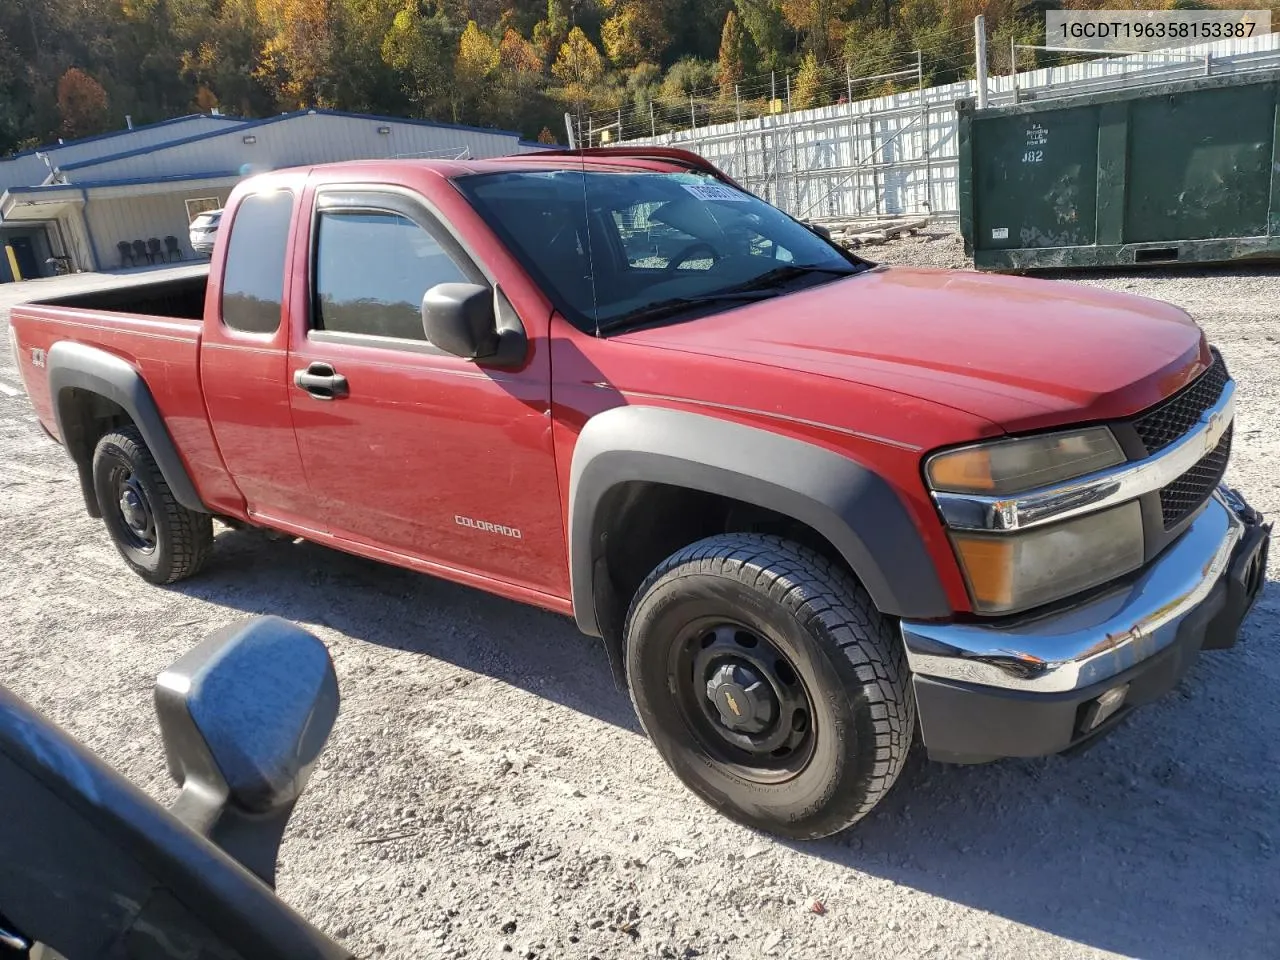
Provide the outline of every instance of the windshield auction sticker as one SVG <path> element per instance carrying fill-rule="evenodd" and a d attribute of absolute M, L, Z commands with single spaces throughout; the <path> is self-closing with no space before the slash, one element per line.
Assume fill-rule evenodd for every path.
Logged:
<path fill-rule="evenodd" d="M 1046 47 L 1102 53 L 1148 52 L 1207 42 L 1255 37 L 1271 32 L 1271 12 L 1267 10 L 1054 10 L 1046 11 Z"/>
<path fill-rule="evenodd" d="M 695 196 L 706 201 L 749 202 L 750 197 L 738 191 L 723 185 L 707 184 L 684 184 L 684 189 Z"/>

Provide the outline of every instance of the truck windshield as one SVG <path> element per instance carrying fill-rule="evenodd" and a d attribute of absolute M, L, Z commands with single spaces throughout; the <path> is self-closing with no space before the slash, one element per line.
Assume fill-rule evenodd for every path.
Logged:
<path fill-rule="evenodd" d="M 571 322 L 588 333 L 607 333 L 664 320 L 689 318 L 860 272 L 870 266 L 850 256 L 766 202 L 700 172 L 553 170 L 476 174 L 454 182 Z"/>

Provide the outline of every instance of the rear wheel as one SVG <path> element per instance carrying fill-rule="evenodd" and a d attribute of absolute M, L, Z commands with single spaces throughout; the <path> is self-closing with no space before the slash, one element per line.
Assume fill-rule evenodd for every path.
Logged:
<path fill-rule="evenodd" d="M 864 591 L 847 573 L 814 552 L 782 538 L 750 534 L 710 537 L 664 560 L 638 592 L 627 619 L 627 668 L 633 701 L 643 726 L 672 770 L 705 801 L 732 818 L 753 827 L 799 839 L 827 836 L 857 822 L 888 792 L 905 763 L 914 727 L 914 702 L 909 692 L 903 647 Z"/>
<path fill-rule="evenodd" d="M 93 462 L 94 487 L 108 532 L 125 562 L 145 579 L 156 584 L 169 584 L 193 575 L 204 565 L 212 546 L 212 520 L 209 515 L 192 511 L 178 503 L 139 432 L 133 426 L 125 426 L 103 436 L 96 445 Z"/>

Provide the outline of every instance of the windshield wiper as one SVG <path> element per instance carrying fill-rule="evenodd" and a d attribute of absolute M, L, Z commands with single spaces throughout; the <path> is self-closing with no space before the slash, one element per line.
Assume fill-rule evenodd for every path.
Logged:
<path fill-rule="evenodd" d="M 771 290 L 738 288 L 733 290 L 717 293 L 666 299 L 610 319 L 598 325 L 598 331 L 602 334 L 670 318 L 702 305 L 718 303 L 743 303 L 760 301 L 777 296 L 777 292 Z"/>
<path fill-rule="evenodd" d="M 774 288 L 797 278 L 814 275 L 826 275 L 838 277 L 851 276 L 864 271 L 852 265 L 837 267 L 827 267 L 810 265 L 788 264 L 766 272 L 747 282 L 734 288 L 735 291 L 756 291 Z"/>

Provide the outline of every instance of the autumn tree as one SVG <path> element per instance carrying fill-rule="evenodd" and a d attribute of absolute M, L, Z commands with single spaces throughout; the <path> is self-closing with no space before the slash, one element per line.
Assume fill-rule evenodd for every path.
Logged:
<path fill-rule="evenodd" d="M 278 92 L 282 105 L 292 108 L 334 106 L 334 74 L 339 64 L 338 11 L 335 0 L 258 0 L 258 14 L 268 33 L 256 75 Z"/>
<path fill-rule="evenodd" d="M 544 61 L 535 45 L 512 27 L 508 26 L 498 47 L 499 65 L 498 69 L 499 85 L 506 95 L 516 102 L 533 98 L 538 94 L 543 79 Z"/>
<path fill-rule="evenodd" d="M 335 73 L 334 97 L 338 108 L 357 112 L 398 114 L 408 112 L 410 105 L 404 93 L 401 78 L 390 68 L 382 54 L 383 41 L 390 31 L 403 0 L 336 0 L 339 9 L 337 38 L 337 54 L 341 61 Z"/>
<path fill-rule="evenodd" d="M 762 66 L 769 70 L 779 69 L 783 64 L 783 50 L 786 39 L 787 24 L 782 11 L 781 0 L 735 0 L 735 8 L 760 57 Z"/>
<path fill-rule="evenodd" d="M 666 27 L 666 18 L 669 11 L 668 0 L 603 0 L 604 8 L 612 13 L 602 24 L 602 42 L 609 59 L 618 66 L 631 67 L 645 60 L 658 59 L 670 43 L 670 35 Z"/>
<path fill-rule="evenodd" d="M 735 11 L 731 9 L 727 14 L 722 32 L 719 53 L 717 79 L 719 84 L 721 97 L 727 100 L 734 96 L 735 88 L 745 77 L 748 69 L 748 36 Z"/>
<path fill-rule="evenodd" d="M 651 104 L 658 98 L 662 77 L 661 67 L 649 61 L 639 64 L 626 73 L 625 96 L 631 111 L 644 124 L 651 115 Z"/>
<path fill-rule="evenodd" d="M 849 12 L 851 0 L 782 0 L 781 10 L 788 24 L 805 37 L 805 44 L 809 51 L 815 54 L 818 60 L 825 60 L 843 39 L 844 18 Z"/>
<path fill-rule="evenodd" d="M 421 116 L 458 120 L 457 102 L 452 85 L 452 69 L 457 38 L 448 20 L 439 14 L 424 15 L 416 0 L 406 0 L 405 4 L 395 15 L 391 26 L 382 41 L 381 52 L 384 62 L 398 72 L 402 88 Z"/>
<path fill-rule="evenodd" d="M 732 119 L 731 89 L 740 84 L 746 110 L 766 109 L 759 95 L 772 71 L 781 97 L 785 75 L 791 75 L 793 106 L 823 103 L 845 90 L 843 67 L 829 66 L 842 52 L 854 81 L 855 98 L 891 92 L 916 80 L 856 82 L 914 64 L 913 51 L 921 50 L 926 82 L 941 83 L 967 76 L 972 68 L 972 15 L 986 15 L 992 71 L 1008 70 L 1009 43 L 1043 43 L 1043 19 L 1022 0 L 0 0 L 0 152 L 122 123 L 126 113 L 140 124 L 213 107 L 242 116 L 267 116 L 302 105 L 504 126 L 534 137 L 544 128 L 558 131 L 565 103 L 607 114 L 600 123 L 610 123 L 621 109 L 625 127 L 663 129 L 689 126 L 691 93 L 699 123 Z M 1073 8 L 1218 4 L 1227 0 L 1062 0 Z M 1019 67 L 1061 62 L 1059 55 L 1019 51 Z M 1280 9 L 1280 0 L 1261 0 L 1268 9 Z"/>
<path fill-rule="evenodd" d="M 561 47 L 551 68 L 552 77 L 561 85 L 558 94 L 562 101 L 580 111 L 591 104 L 593 90 L 604 77 L 605 69 L 603 57 L 581 28 L 574 26 Z"/>
<path fill-rule="evenodd" d="M 716 64 L 696 58 L 688 57 L 674 63 L 663 80 L 661 91 L 662 98 L 667 101 L 686 100 L 689 96 L 705 95 L 716 87 Z"/>
<path fill-rule="evenodd" d="M 569 20 L 564 11 L 565 0 L 547 0 L 546 9 L 546 17 L 535 25 L 532 37 L 534 44 L 539 50 L 544 61 L 551 61 L 567 38 L 570 27 Z"/>
<path fill-rule="evenodd" d="M 203 111 L 213 104 L 234 113 L 251 116 L 272 112 L 277 108 L 277 93 L 258 75 L 261 53 L 268 39 L 254 0 L 171 0 L 172 42 L 178 55 L 181 79 L 196 89 L 196 105 Z"/>
<path fill-rule="evenodd" d="M 61 131 L 65 136 L 74 138 L 88 136 L 102 132 L 106 129 L 108 120 L 108 98 L 105 90 L 99 82 L 80 68 L 71 67 L 59 79 L 57 85 L 57 107 L 61 122 Z"/>
<path fill-rule="evenodd" d="M 826 95 L 823 72 L 815 52 L 811 49 L 803 58 L 795 80 L 792 92 L 792 108 L 798 110 L 808 109 L 824 104 Z"/>
<path fill-rule="evenodd" d="M 472 20 L 468 22 L 459 40 L 458 50 L 454 62 L 454 82 L 462 109 L 474 111 L 477 105 L 483 102 L 489 90 L 491 80 L 499 62 L 499 52 L 497 44 Z"/>
<path fill-rule="evenodd" d="M 564 85 L 576 83 L 589 87 L 599 82 L 604 74 L 604 63 L 600 53 L 581 29 L 574 26 L 561 47 L 552 68 L 552 75 Z"/>

